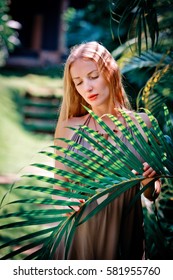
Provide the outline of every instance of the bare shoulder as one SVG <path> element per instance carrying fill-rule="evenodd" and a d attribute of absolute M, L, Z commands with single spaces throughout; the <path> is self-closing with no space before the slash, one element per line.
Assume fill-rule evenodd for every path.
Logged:
<path fill-rule="evenodd" d="M 138 114 L 143 120 L 149 128 L 152 126 L 149 118 L 147 114 L 142 112 L 143 113 L 138 113 Z"/>
<path fill-rule="evenodd" d="M 80 126 L 84 124 L 87 118 L 86 114 L 85 116 L 78 117 L 74 117 L 70 118 L 67 120 L 61 121 L 63 122 L 58 122 L 55 132 L 55 138 L 63 137 L 64 138 L 71 139 L 75 131 L 69 128 L 76 128 L 76 129 Z"/>
<path fill-rule="evenodd" d="M 67 122 L 68 126 L 72 127 L 77 128 L 82 125 L 84 124 L 87 119 L 89 115 L 88 113 L 87 115 L 86 115 L 79 117 L 73 117 L 69 119 L 68 120 Z"/>
<path fill-rule="evenodd" d="M 138 116 L 140 116 L 149 128 L 152 126 L 149 118 L 147 114 L 142 112 L 137 113 Z M 138 123 L 137 122 L 134 112 L 130 111 L 132 112 L 129 112 L 129 115 L 134 122 L 134 123 Z"/>

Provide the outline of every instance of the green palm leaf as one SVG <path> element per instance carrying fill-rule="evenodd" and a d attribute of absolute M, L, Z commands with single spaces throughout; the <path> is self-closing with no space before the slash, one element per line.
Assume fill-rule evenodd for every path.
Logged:
<path fill-rule="evenodd" d="M 144 87 L 139 95 L 137 103 L 138 103 L 137 106 L 143 106 L 150 111 L 155 116 L 162 127 L 166 133 L 168 133 L 172 126 L 168 125 L 168 127 L 165 127 L 165 124 L 166 120 L 168 124 L 168 119 L 165 114 L 167 110 L 163 108 L 165 104 L 172 113 L 172 102 L 173 104 L 172 91 L 173 86 L 172 77 L 171 79 L 173 72 L 172 62 L 170 61 L 168 65 L 166 65 L 160 69 L 156 69 L 156 70 L 152 76 L 148 81 Z M 168 112 L 167 115 L 168 117 Z"/>
<path fill-rule="evenodd" d="M 156 68 L 156 66 L 158 71 L 158 67 L 163 68 L 165 67 L 165 70 L 166 70 L 172 62 L 172 58 L 168 55 L 165 56 L 164 54 L 148 50 L 149 51 L 143 51 L 140 56 L 134 56 L 130 58 L 125 60 L 124 65 L 121 71 L 122 74 L 127 74 L 130 72 L 135 70 L 138 71 L 141 69 L 147 70 L 146 69 L 151 70 Z M 159 73 L 155 73 L 153 77 L 149 80 L 148 86 L 151 87 L 152 85 L 156 85 L 156 84 L 161 76 L 160 77 Z M 161 75 L 165 74 L 164 73 L 164 69 L 162 72 L 161 70 Z M 147 93 L 148 92 L 148 88 L 146 88 Z"/>
<path fill-rule="evenodd" d="M 152 51 L 157 44 L 159 31 L 156 6 L 152 1 L 140 0 L 133 1 L 135 0 L 123 1 L 118 0 L 116 1 L 112 1 L 110 7 L 111 15 L 111 19 L 117 22 L 118 24 L 118 34 L 120 42 L 121 42 L 119 34 L 120 29 L 128 22 L 128 36 L 130 39 L 133 35 L 133 37 L 137 37 L 137 45 L 139 56 L 141 53 L 141 42 L 143 34 L 144 32 L 145 41 L 146 45 L 146 49 L 148 49 L 148 38 L 152 39 L 151 40 L 151 45 Z M 136 36 L 134 36 L 134 26 L 136 26 Z"/>
<path fill-rule="evenodd" d="M 19 193 L 23 193 L 24 198 L 14 200 L 6 203 L 4 198 L 1 208 L 1 224 L 0 228 L 3 234 L 3 240 L 7 240 L 0 244 L 0 249 L 5 250 L 1 258 L 4 259 L 14 258 L 35 259 L 52 259 L 59 243 L 64 239 L 66 250 L 64 258 L 67 258 L 70 247 L 76 228 L 81 224 L 86 222 L 124 192 L 131 188 L 145 178 L 142 175 L 143 171 L 143 167 L 141 162 L 116 134 L 104 123 L 102 119 L 97 117 L 91 110 L 87 109 L 92 116 L 112 139 L 114 143 L 111 143 L 95 131 L 85 126 L 82 126 L 74 132 L 82 136 L 93 147 L 97 153 L 87 149 L 81 145 L 76 143 L 71 140 L 63 139 L 72 149 L 66 149 L 56 146 L 50 147 L 63 152 L 65 156 L 59 156 L 51 152 L 41 151 L 44 156 L 59 161 L 69 167 L 70 171 L 57 169 L 53 166 L 40 163 L 31 164 L 41 170 L 49 171 L 53 175 L 57 174 L 70 180 L 68 181 L 61 180 L 45 175 L 41 175 L 29 174 L 22 177 L 22 179 L 32 180 L 32 185 L 27 185 L 23 184 L 11 187 L 11 192 Z M 153 127 L 151 131 L 137 114 L 136 117 L 143 130 L 148 138 L 148 144 L 139 132 L 136 126 L 126 113 L 121 112 L 128 125 L 129 130 L 117 119 L 113 115 L 108 115 L 118 128 L 130 144 L 138 153 L 141 158 L 149 163 L 158 173 L 157 177 L 152 179 L 173 177 L 172 164 L 173 155 L 167 142 L 154 117 L 148 112 Z M 86 208 L 92 203 L 107 194 L 110 194 L 106 198 L 85 216 L 83 214 Z M 7 230 L 18 230 L 19 234 L 18 238 L 10 240 L 5 235 Z M 133 203 L 139 198 L 142 193 L 148 186 L 146 186 L 135 197 Z M 86 202 L 75 201 L 71 201 L 70 198 L 84 199 Z M 53 185 L 57 185 L 66 189 L 53 189 Z M 80 206 L 80 211 L 76 212 L 72 206 Z M 132 169 L 137 171 L 140 175 L 134 175 Z M 8 252 L 8 248 L 13 248 L 12 252 Z M 56 200 L 54 196 L 60 197 Z M 42 186 L 43 182 L 47 186 Z"/>

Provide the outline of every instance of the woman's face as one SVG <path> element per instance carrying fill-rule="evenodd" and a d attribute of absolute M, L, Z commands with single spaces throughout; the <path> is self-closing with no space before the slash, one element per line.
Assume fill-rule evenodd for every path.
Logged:
<path fill-rule="evenodd" d="M 103 73 L 99 73 L 96 63 L 91 60 L 89 60 L 77 59 L 72 65 L 70 71 L 70 73 L 76 89 L 78 92 L 91 107 L 92 109 L 103 108 L 107 108 L 106 111 L 108 110 L 107 106 L 110 106 L 110 95 L 109 88 L 102 74 Z"/>

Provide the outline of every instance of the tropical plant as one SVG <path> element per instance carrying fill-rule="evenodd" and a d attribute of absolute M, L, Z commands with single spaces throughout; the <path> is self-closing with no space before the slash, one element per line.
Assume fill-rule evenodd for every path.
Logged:
<path fill-rule="evenodd" d="M 91 110 L 87 109 L 92 116 L 103 128 L 110 136 L 114 142 L 113 145 L 100 134 L 86 126 L 82 126 L 78 129 L 74 131 L 89 142 L 98 153 L 92 151 L 71 140 L 61 139 L 74 148 L 74 150 L 64 148 L 56 146 L 51 146 L 51 149 L 56 149 L 64 153 L 67 157 L 57 155 L 50 151 L 41 151 L 42 154 L 61 162 L 78 172 L 78 175 L 72 172 L 58 169 L 52 166 L 41 163 L 32 164 L 34 166 L 64 177 L 70 179 L 69 181 L 60 180 L 47 175 L 39 175 L 31 174 L 27 175 L 28 178 L 37 180 L 37 184 L 13 186 L 10 191 L 17 193 L 21 191 L 25 193 L 25 199 L 11 201 L 5 202 L 9 195 L 2 198 L 1 207 L 1 224 L 0 228 L 2 232 L 1 236 L 3 241 L 0 247 L 2 254 L 0 259 L 11 259 L 15 258 L 32 259 L 52 259 L 56 249 L 61 240 L 65 235 L 65 241 L 66 251 L 65 258 L 67 258 L 68 252 L 76 227 L 85 222 L 124 192 L 143 180 L 143 165 L 139 160 L 101 119 L 96 116 Z M 159 178 L 166 180 L 173 178 L 173 150 L 161 131 L 155 118 L 147 111 L 149 117 L 152 124 L 152 129 L 149 129 L 139 115 L 135 113 L 137 119 L 143 130 L 148 138 L 148 144 L 144 139 L 131 119 L 125 112 L 121 112 L 136 137 L 134 139 L 131 134 L 121 122 L 112 115 L 108 115 L 138 153 L 147 162 L 156 170 L 157 174 L 153 179 L 153 182 Z M 87 215 L 83 216 L 84 211 L 88 205 L 106 194 L 110 194 L 107 198 L 90 212 Z M 130 208 L 150 184 L 141 189 L 129 206 Z M 18 232 L 18 237 L 14 239 L 10 239 L 8 234 L 10 230 Z M 54 184 L 59 185 L 69 190 L 67 191 L 53 189 Z M 25 234 L 25 227 L 31 227 L 31 233 Z M 80 211 L 76 212 L 72 207 L 76 205 L 80 206 Z M 51 196 L 66 197 L 66 200 L 52 198 Z M 72 198 L 84 199 L 85 202 L 70 200 Z M 169 139 L 171 139 L 173 129 L 171 125 Z M 137 171 L 139 175 L 135 175 L 131 170 L 133 169 Z M 14 210 L 16 205 L 19 205 L 19 210 Z M 115 142 L 120 148 L 115 149 Z M 79 150 L 81 154 L 77 154 L 75 150 Z M 170 248 L 170 255 L 172 255 L 172 248 Z M 173 244 L 173 239 L 168 240 Z M 44 182 L 40 186 L 38 182 Z M 9 247 L 11 251 L 6 251 Z"/>
<path fill-rule="evenodd" d="M 143 89 L 141 91 L 138 96 L 137 103 L 137 107 L 139 107 L 143 106 L 149 110 L 151 111 L 151 112 L 157 119 L 164 132 L 165 132 L 166 134 L 169 129 L 168 124 L 170 127 L 170 122 L 166 122 L 167 114 L 165 110 L 163 110 L 164 106 L 165 103 L 169 110 L 170 120 L 172 123 L 173 113 L 172 107 L 173 101 L 172 92 L 173 86 L 172 79 L 171 79 L 173 72 L 173 68 L 171 64 L 167 64 L 159 69 L 159 64 L 156 70 L 152 76 L 147 82 Z"/>
<path fill-rule="evenodd" d="M 8 14 L 9 10 L 8 4 L 9 6 L 9 1 L 7 0 L 0 0 L 0 66 L 4 65 L 6 58 L 7 60 L 8 54 L 9 52 L 14 50 L 15 46 L 19 44 L 18 34 L 16 30 L 20 28 L 21 27 L 19 23 L 13 20 L 12 19 L 10 15 Z"/>
<path fill-rule="evenodd" d="M 132 98 L 134 107 L 137 111 L 141 107 L 148 108 L 157 119 L 160 127 L 165 135 L 172 125 L 173 113 L 172 108 L 172 88 L 173 90 L 172 79 L 173 64 L 172 55 L 172 36 L 173 32 L 172 23 L 173 18 L 172 13 L 173 1 L 163 0 L 149 1 L 151 0 L 129 1 L 124 0 L 122 1 L 116 0 L 111 2 L 112 25 L 114 24 L 118 25 L 120 29 L 127 17 L 129 21 L 127 28 L 128 35 L 126 42 L 122 45 L 121 34 L 119 33 L 120 46 L 113 51 L 113 55 L 120 65 L 122 74 L 125 75 L 126 90 Z M 172 227 L 173 221 L 171 217 L 173 207 L 172 202 L 172 190 L 173 182 L 170 180 L 164 180 L 161 195 L 157 205 L 153 204 L 149 209 L 147 204 L 143 207 L 147 242 L 147 254 L 150 259 L 154 258 L 163 259 L 172 258 L 172 239 L 171 237 L 173 232 Z M 170 138 L 166 137 L 171 149 L 173 149 Z M 170 111 L 163 109 L 165 103 Z"/>
<path fill-rule="evenodd" d="M 172 215 L 173 203 L 173 180 L 169 179 L 164 179 L 162 183 L 162 191 L 159 200 L 149 206 L 143 207 L 144 215 L 145 232 L 146 240 L 146 254 L 148 259 L 155 259 L 164 260 L 168 259 L 172 260 L 173 256 L 173 219 Z M 171 143 L 171 150 L 173 146 Z"/>
<path fill-rule="evenodd" d="M 107 47 L 111 51 L 115 49 L 115 47 L 119 45 L 119 41 L 117 35 L 117 30 L 118 26 L 112 25 L 110 14 L 110 10 L 111 0 L 100 0 L 98 8 L 98 0 L 91 0 L 87 1 L 87 5 L 83 4 L 85 8 L 76 9 L 71 7 L 68 8 L 64 15 L 64 18 L 67 26 L 66 37 L 67 46 L 70 47 L 76 44 L 83 42 L 95 40 L 103 43 L 105 47 Z M 119 30 L 122 40 L 126 37 L 126 29 L 125 27 L 127 23 L 125 20 L 125 24 Z"/>
<path fill-rule="evenodd" d="M 25 176 L 30 180 L 34 180 L 34 183 L 26 185 L 21 183 L 17 186 L 12 186 L 10 192 L 23 193 L 28 198 L 6 202 L 6 199 L 10 198 L 10 194 L 2 198 L 1 213 L 2 224 L 0 228 L 2 232 L 0 248 L 2 252 L 1 259 L 21 258 L 28 259 L 52 259 L 57 246 L 62 238 L 66 237 L 66 258 L 76 227 L 85 222 L 102 209 L 123 192 L 143 180 L 141 163 L 111 130 L 98 118 L 90 110 L 90 113 L 120 148 L 117 149 L 98 133 L 86 127 L 82 127 L 76 132 L 86 139 L 100 154 L 89 151 L 77 143 L 65 139 L 61 139 L 80 151 L 80 155 L 71 150 L 53 146 L 50 148 L 61 150 L 68 158 L 57 156 L 51 151 L 41 151 L 42 155 L 59 161 L 77 170 L 80 175 L 57 169 L 52 166 L 41 163 L 33 164 L 40 169 L 58 174 L 72 180 L 68 182 L 56 179 L 51 176 L 30 174 Z M 147 144 L 139 133 L 132 121 L 123 113 L 127 121 L 138 141 L 133 138 L 118 120 L 110 116 L 128 140 L 134 147 L 145 161 L 146 161 L 158 172 L 153 181 L 161 177 L 162 183 L 162 191 L 158 200 L 151 206 L 155 209 L 151 213 L 145 207 L 144 212 L 148 258 L 172 259 L 173 253 L 173 242 L 172 238 L 173 226 L 171 212 L 172 208 L 173 186 L 172 182 L 173 174 L 173 138 L 172 125 L 167 108 L 164 112 L 164 121 L 167 128 L 165 137 L 163 129 L 160 129 L 154 117 L 147 111 L 153 126 L 151 130 L 147 128 L 144 122 L 137 116 L 138 120 L 149 140 Z M 165 17 L 160 17 L 159 31 L 162 35 L 158 38 L 158 28 L 156 15 L 162 11 L 167 11 L 172 1 L 142 1 L 108 1 L 121 4 L 125 3 L 126 10 L 121 7 L 126 20 L 130 18 L 125 14 L 129 11 L 135 15 L 135 25 L 137 21 L 137 33 L 132 29 L 132 35 L 138 36 L 138 52 L 142 51 L 142 41 L 151 36 L 151 45 L 146 40 L 146 47 L 156 47 L 159 54 L 159 45 L 156 41 L 160 38 L 166 42 L 163 49 L 164 55 L 171 46 L 169 36 L 172 31 L 171 24 L 172 18 L 166 22 Z M 155 110 L 153 100 L 156 96 L 150 97 L 149 92 L 153 94 L 158 85 L 158 81 L 162 81 L 171 68 L 168 63 L 161 68 L 156 67 L 157 73 L 153 69 L 154 75 L 144 89 L 143 103 L 144 107 L 150 101 L 150 109 Z M 82 214 L 89 204 L 106 193 L 110 196 L 84 218 Z M 69 192 L 52 189 L 54 184 L 67 188 Z M 154 13 L 149 15 L 142 11 L 148 11 L 146 5 L 152 6 Z M 146 55 L 150 56 L 151 61 L 159 55 L 147 51 Z M 140 199 L 141 194 L 149 185 L 140 191 L 131 204 L 135 203 L 136 199 Z M 78 198 L 85 199 L 84 203 L 71 201 L 70 198 Z M 69 198 L 65 200 L 57 200 L 51 197 L 56 195 Z M 80 212 L 75 212 L 71 207 L 75 205 L 80 205 Z M 18 238 L 11 238 L 10 232 L 17 231 Z M 130 170 L 135 169 L 138 173 L 137 177 Z M 159 109 L 159 97 L 156 103 Z M 26 228 L 32 228 L 29 234 Z M 163 91 L 159 88 L 158 96 Z M 144 33 L 142 35 L 142 21 Z M 120 17 L 122 23 L 124 18 Z"/>
<path fill-rule="evenodd" d="M 136 99 L 139 92 L 141 97 L 143 87 L 151 89 L 151 79 L 152 81 L 152 85 L 157 84 L 157 90 L 160 94 L 160 96 L 165 97 L 165 92 L 167 88 L 167 100 L 171 100 L 171 93 L 172 86 L 168 74 L 170 71 L 164 72 L 164 68 L 166 69 L 168 65 L 171 71 L 173 60 L 172 57 L 172 36 L 173 32 L 172 23 L 172 13 L 173 1 L 161 0 L 163 1 L 158 0 L 152 1 L 148 0 L 132 1 L 134 0 L 127 1 L 125 0 L 121 1 L 117 0 L 115 1 L 110 1 L 111 5 L 112 25 L 116 25 L 120 30 L 125 20 L 129 19 L 130 24 L 127 25 L 127 32 L 128 34 L 126 42 L 122 45 L 121 40 L 121 33 L 119 36 L 120 46 L 113 51 L 113 55 L 120 65 L 122 73 L 126 78 L 126 91 Z M 159 75 L 160 72 L 162 79 L 156 79 Z M 168 106 L 171 113 L 172 111 L 172 106 Z M 142 106 L 146 106 L 146 97 L 145 102 Z M 153 89 L 152 87 L 152 94 L 156 88 Z M 163 80 L 168 80 L 164 84 Z M 163 103 L 166 101 L 162 98 Z"/>
<path fill-rule="evenodd" d="M 118 24 L 118 30 L 121 30 L 121 27 L 127 19 L 129 23 L 127 26 L 127 42 L 133 38 L 136 38 L 135 43 L 136 49 L 139 55 L 144 48 L 143 42 L 145 42 L 145 49 L 153 51 L 160 47 L 164 51 L 173 47 L 171 41 L 173 29 L 172 28 L 172 14 L 173 0 L 153 0 L 155 1 L 147 0 L 128 0 L 130 1 L 122 0 L 116 0 L 114 1 L 110 1 L 110 7 L 112 18 L 116 25 Z M 118 36 L 121 43 L 121 33 L 118 32 Z"/>

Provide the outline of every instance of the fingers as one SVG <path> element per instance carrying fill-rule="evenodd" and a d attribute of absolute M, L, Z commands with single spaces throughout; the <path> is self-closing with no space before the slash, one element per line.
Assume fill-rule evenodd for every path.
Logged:
<path fill-rule="evenodd" d="M 138 175 L 139 173 L 135 170 L 133 168 L 132 172 L 133 174 Z"/>
<path fill-rule="evenodd" d="M 143 176 L 146 177 L 154 177 L 156 175 L 156 171 L 152 169 L 154 168 L 150 167 L 148 163 L 146 162 L 144 162 L 143 165 L 143 171 L 144 169 Z M 134 169 L 132 170 L 133 174 L 138 175 L 139 173 L 135 170 Z"/>
<path fill-rule="evenodd" d="M 161 182 L 162 181 L 159 180 L 155 181 L 155 191 L 156 195 L 159 195 L 161 191 Z"/>
<path fill-rule="evenodd" d="M 148 163 L 146 162 L 144 162 L 143 165 L 144 166 L 143 169 L 144 170 L 143 175 L 145 177 L 154 177 L 156 175 L 156 171 L 152 169 L 154 168 L 150 167 Z"/>
<path fill-rule="evenodd" d="M 71 201 L 80 202 L 81 204 L 85 202 L 85 200 L 83 199 L 75 199 L 71 198 L 67 200 Z M 69 206 L 70 208 L 76 212 L 78 212 L 80 210 L 80 206 Z M 68 212 L 67 216 L 71 216 L 73 212 L 69 213 Z"/>

